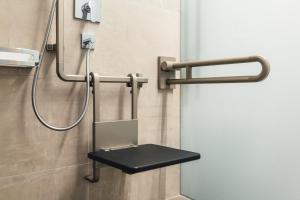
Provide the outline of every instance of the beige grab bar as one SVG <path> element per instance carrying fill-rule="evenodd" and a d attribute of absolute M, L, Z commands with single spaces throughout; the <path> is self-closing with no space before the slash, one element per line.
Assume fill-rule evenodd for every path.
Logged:
<path fill-rule="evenodd" d="M 249 57 L 227 58 L 226 59 L 210 60 L 204 61 L 188 62 L 176 63 L 173 61 L 168 61 L 169 58 L 161 57 L 159 65 L 161 71 L 165 72 L 164 77 L 167 85 L 178 84 L 196 84 L 219 83 L 229 83 L 252 82 L 258 82 L 264 80 L 269 74 L 270 70 L 270 66 L 267 60 L 262 57 L 258 56 L 251 56 Z M 253 62 L 259 62 L 262 68 L 260 73 L 256 75 L 242 76 L 215 77 L 201 78 L 192 78 L 192 67 L 199 67 L 219 65 L 237 64 L 244 63 L 251 63 Z M 179 79 L 174 78 L 174 74 L 172 75 L 173 77 L 166 78 L 166 73 L 171 72 L 182 68 L 186 68 L 186 77 Z M 160 88 L 163 89 L 169 89 L 167 88 Z"/>

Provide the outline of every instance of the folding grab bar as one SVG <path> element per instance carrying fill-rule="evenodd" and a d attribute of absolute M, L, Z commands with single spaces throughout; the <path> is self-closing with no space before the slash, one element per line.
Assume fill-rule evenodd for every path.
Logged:
<path fill-rule="evenodd" d="M 159 85 L 159 89 L 173 89 L 172 85 L 177 84 L 197 84 L 220 83 L 231 83 L 254 82 L 258 82 L 264 80 L 269 74 L 270 70 L 270 66 L 267 60 L 262 57 L 258 56 L 252 56 L 248 57 L 244 57 L 232 58 L 213 60 L 203 61 L 190 62 L 174 63 L 175 58 L 165 57 L 159 57 L 158 70 Z M 192 78 L 192 68 L 195 67 L 211 66 L 218 65 L 239 64 L 242 63 L 251 63 L 254 62 L 259 62 L 262 68 L 260 73 L 256 75 L 242 76 L 215 77 L 201 78 Z M 175 71 L 182 68 L 186 68 L 186 78 L 176 79 L 175 76 Z"/>

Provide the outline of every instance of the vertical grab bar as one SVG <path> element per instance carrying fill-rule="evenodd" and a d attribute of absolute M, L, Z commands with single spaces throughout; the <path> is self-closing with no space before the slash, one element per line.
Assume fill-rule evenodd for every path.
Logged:
<path fill-rule="evenodd" d="M 56 13 L 57 13 L 56 20 L 56 49 L 56 59 L 57 57 L 56 68 L 57 74 L 60 79 L 64 81 L 75 82 L 85 82 L 87 76 L 83 75 L 74 75 L 66 74 L 64 70 L 64 0 L 56 0 L 56 6 L 57 4 Z"/>

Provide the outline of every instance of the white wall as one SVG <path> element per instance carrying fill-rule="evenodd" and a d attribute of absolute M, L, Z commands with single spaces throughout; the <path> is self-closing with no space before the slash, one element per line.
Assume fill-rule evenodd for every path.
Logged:
<path fill-rule="evenodd" d="M 253 55 L 261 55 L 267 58 L 271 64 L 271 74 L 266 81 L 259 83 L 207 85 L 191 85 L 182 87 L 182 132 L 182 148 L 197 151 L 203 155 L 201 161 L 183 165 L 182 170 L 182 193 L 198 200 L 300 200 L 300 194 L 300 1 L 294 0 L 229 0 L 225 1 L 217 0 L 191 0 L 182 2 L 182 60 L 201 59 L 207 59 Z M 256 64 L 224 68 L 214 68 L 197 70 L 198 75 L 255 73 L 259 68 Z"/>

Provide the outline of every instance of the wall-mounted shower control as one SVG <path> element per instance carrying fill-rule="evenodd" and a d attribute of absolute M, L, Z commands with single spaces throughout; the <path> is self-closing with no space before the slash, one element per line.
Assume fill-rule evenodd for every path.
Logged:
<path fill-rule="evenodd" d="M 99 23 L 101 19 L 101 0 L 75 0 L 75 18 L 89 21 L 97 23 Z"/>

